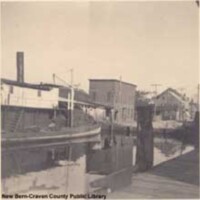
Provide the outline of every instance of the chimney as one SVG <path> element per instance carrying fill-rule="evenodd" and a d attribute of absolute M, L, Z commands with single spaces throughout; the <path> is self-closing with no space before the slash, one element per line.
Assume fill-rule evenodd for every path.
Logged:
<path fill-rule="evenodd" d="M 24 81 L 24 52 L 17 52 L 17 80 L 19 83 L 23 83 Z"/>

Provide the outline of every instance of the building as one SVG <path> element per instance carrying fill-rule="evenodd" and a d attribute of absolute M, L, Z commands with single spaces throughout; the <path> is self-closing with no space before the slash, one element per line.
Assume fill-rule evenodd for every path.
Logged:
<path fill-rule="evenodd" d="M 179 92 L 174 89 L 170 88 L 168 88 L 160 94 L 154 99 L 156 111 L 156 115 L 161 117 L 162 120 L 175 120 L 182 121 L 190 119 L 191 117 L 189 113 L 189 100 L 185 95 L 181 95 Z"/>
<path fill-rule="evenodd" d="M 54 112 L 58 107 L 59 98 L 58 100 L 59 89 L 54 87 L 50 87 L 42 84 L 34 84 L 5 79 L 1 79 L 1 111 L 2 109 L 1 115 L 2 129 L 6 132 L 20 130 L 35 126 L 47 126 L 51 122 L 51 118 L 53 118 Z"/>
<path fill-rule="evenodd" d="M 53 108 L 58 106 L 58 97 L 59 91 L 58 87 L 51 87 L 47 85 L 40 83 L 42 84 L 38 84 L 24 83 L 26 82 L 21 83 L 17 81 L 2 78 L 1 81 L 1 105 L 6 106 L 11 106 L 28 108 L 54 109 Z"/>
<path fill-rule="evenodd" d="M 109 112 L 111 108 L 113 109 L 114 113 L 114 122 L 121 124 L 131 123 L 134 121 L 135 107 L 136 89 L 136 85 L 118 80 L 112 79 L 90 79 L 89 86 L 89 93 L 91 98 L 94 103 L 103 105 L 108 108 L 107 109 L 107 117 L 109 114 Z"/>
<path fill-rule="evenodd" d="M 198 110 L 198 104 L 196 101 L 195 103 L 193 99 L 192 99 L 189 104 L 189 112 L 191 116 L 191 120 L 192 118 L 194 121 L 196 113 Z"/>

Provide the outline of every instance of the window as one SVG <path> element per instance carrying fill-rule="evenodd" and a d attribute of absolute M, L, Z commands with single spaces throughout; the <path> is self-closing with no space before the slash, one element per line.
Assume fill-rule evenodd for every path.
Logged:
<path fill-rule="evenodd" d="M 96 98 L 96 92 L 92 92 L 92 100 L 94 100 L 95 102 Z"/>
<path fill-rule="evenodd" d="M 118 112 L 119 111 L 115 111 L 114 118 L 114 120 L 117 120 Z"/>
<path fill-rule="evenodd" d="M 11 85 L 9 89 L 10 94 L 13 94 L 14 92 L 14 87 Z"/>
<path fill-rule="evenodd" d="M 41 97 L 42 95 L 42 94 L 41 90 L 38 90 L 38 97 Z"/>
<path fill-rule="evenodd" d="M 126 109 L 124 108 L 122 108 L 122 119 L 124 119 L 125 121 L 126 117 Z"/>
<path fill-rule="evenodd" d="M 106 109 L 106 117 L 109 117 L 111 112 L 111 110 L 110 109 Z"/>
<path fill-rule="evenodd" d="M 110 92 L 108 92 L 107 95 L 107 101 L 110 102 L 112 97 L 112 93 Z"/>

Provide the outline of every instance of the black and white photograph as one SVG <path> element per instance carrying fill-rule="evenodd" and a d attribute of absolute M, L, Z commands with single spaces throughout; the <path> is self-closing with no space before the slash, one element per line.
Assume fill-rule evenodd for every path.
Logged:
<path fill-rule="evenodd" d="M 110 0 L 73 0 L 47 1 L 43 0 L 15 1 L 1 0 L 1 110 L 1 199 L 8 200 L 12 199 L 79 200 L 130 199 L 200 199 L 199 180 L 199 96 L 200 89 L 199 72 L 199 49 L 200 43 L 199 36 L 199 0 L 130 0 L 126 1 Z"/>

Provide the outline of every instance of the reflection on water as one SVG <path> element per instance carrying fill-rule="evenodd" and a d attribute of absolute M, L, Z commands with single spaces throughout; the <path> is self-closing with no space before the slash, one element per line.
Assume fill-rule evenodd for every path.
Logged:
<path fill-rule="evenodd" d="M 28 149 L 24 151 L 21 150 L 7 153 L 2 155 L 2 176 L 3 174 L 2 187 L 3 191 L 7 193 L 12 193 L 19 192 L 17 193 L 37 192 L 41 191 L 59 193 L 65 193 L 69 191 L 73 193 L 82 193 L 86 192 L 86 178 L 85 174 L 86 168 L 86 156 L 87 144 L 71 144 L 70 146 L 62 147 L 56 147 L 49 149 Z"/>
<path fill-rule="evenodd" d="M 163 138 L 154 138 L 154 166 L 166 161 L 177 157 L 190 151 L 194 150 L 194 147 L 190 145 L 183 144 L 182 142 L 172 139 L 168 138 L 169 139 Z M 136 145 L 133 148 L 134 155 L 136 152 Z M 136 156 L 134 156 L 133 159 L 133 164 L 135 164 L 135 160 Z M 135 145 L 136 143 L 136 138 L 134 138 L 135 142 Z"/>
<path fill-rule="evenodd" d="M 154 141 L 154 147 L 155 145 L 154 152 L 154 157 L 155 155 L 154 161 L 154 165 L 156 165 L 168 160 L 172 159 L 188 152 L 194 150 L 194 147 L 190 145 L 183 144 L 182 142 L 176 140 L 170 139 L 165 139 L 155 138 Z"/>
<path fill-rule="evenodd" d="M 32 191 L 38 192 L 42 191 L 58 193 L 65 193 L 69 191 L 73 193 L 84 193 L 86 190 L 85 185 L 86 185 L 85 181 L 86 181 L 84 173 L 85 173 L 85 156 L 81 156 L 77 161 L 78 165 L 68 165 L 68 163 L 65 164 L 67 165 L 60 166 L 56 166 L 52 168 L 36 172 L 32 172 L 22 175 L 15 176 L 7 178 L 4 182 L 3 189 L 8 193 L 13 193 L 17 192 L 20 193 L 24 193 Z"/>
<path fill-rule="evenodd" d="M 5 193 L 37 193 L 52 193 L 56 194 L 67 193 L 87 193 L 90 189 L 89 184 L 97 175 L 86 174 L 87 170 L 86 156 L 90 153 L 88 150 L 90 145 L 86 143 L 78 143 L 80 144 L 75 144 L 53 147 L 47 149 L 43 148 L 37 149 L 32 149 L 13 151 L 8 151 L 2 153 L 2 188 Z M 154 138 L 154 165 L 155 165 L 178 156 L 194 149 L 192 146 L 183 145 L 182 143 L 175 140 L 162 138 Z M 136 142 L 136 138 L 131 137 L 128 139 L 134 141 L 133 152 L 133 165 L 135 164 Z M 121 146 L 125 145 L 123 137 L 116 137 L 116 145 Z"/>
<path fill-rule="evenodd" d="M 155 146 L 155 148 L 160 150 L 162 154 L 163 154 L 167 157 L 173 156 L 176 152 L 180 152 L 180 154 L 186 149 L 186 145 L 185 145 L 180 142 L 170 139 L 165 139 L 159 140 L 157 139 L 154 146 Z"/>

